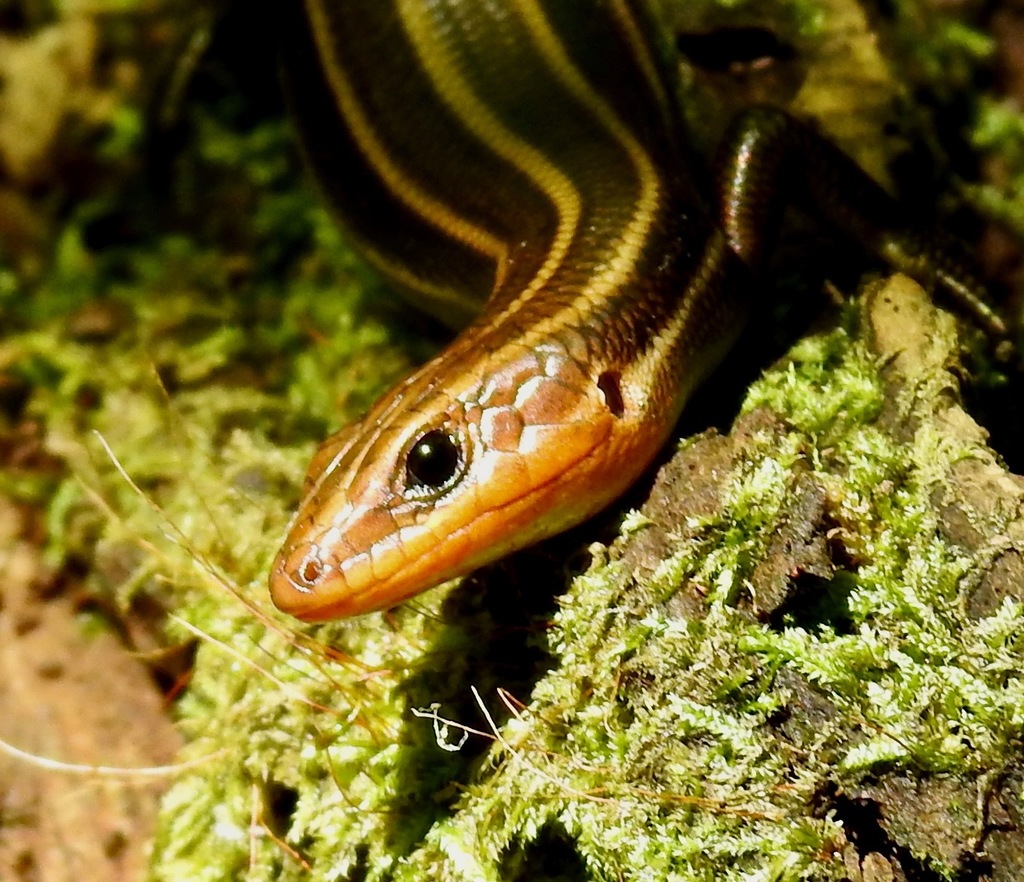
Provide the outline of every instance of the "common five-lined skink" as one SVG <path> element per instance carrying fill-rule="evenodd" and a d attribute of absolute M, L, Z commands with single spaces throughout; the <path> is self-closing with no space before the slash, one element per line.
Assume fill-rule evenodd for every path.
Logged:
<path fill-rule="evenodd" d="M 689 394 L 726 353 L 744 322 L 764 224 L 774 218 L 777 176 L 799 176 L 804 192 L 828 215 L 898 267 L 924 268 L 998 332 L 999 320 L 977 299 L 975 287 L 904 231 L 888 196 L 832 145 L 779 111 L 759 110 L 744 115 L 730 139 L 718 208 L 709 209 L 691 171 L 671 63 L 655 21 L 641 0 L 304 0 L 287 21 L 285 78 L 307 157 L 333 209 L 372 263 L 431 312 L 466 328 L 446 349 L 385 395 L 359 423 L 344 429 L 321 446 L 311 465 L 303 500 L 269 578 L 276 606 L 310 622 L 384 608 L 582 521 L 620 495 L 642 473 L 665 442 Z"/>

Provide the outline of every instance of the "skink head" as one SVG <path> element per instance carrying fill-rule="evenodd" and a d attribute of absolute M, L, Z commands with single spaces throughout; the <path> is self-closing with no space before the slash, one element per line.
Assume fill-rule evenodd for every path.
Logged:
<path fill-rule="evenodd" d="M 557 344 L 529 348 L 508 344 L 468 370 L 454 354 L 442 354 L 385 396 L 362 421 L 326 442 L 311 465 L 308 490 L 285 543 L 272 568 L 270 583 L 273 601 L 281 609 L 308 622 L 355 615 L 393 606 L 416 594 L 584 520 L 624 490 L 644 467 L 665 435 L 645 433 L 645 451 L 635 451 L 635 432 L 618 430 L 628 420 L 629 392 L 603 378 L 590 376 Z"/>

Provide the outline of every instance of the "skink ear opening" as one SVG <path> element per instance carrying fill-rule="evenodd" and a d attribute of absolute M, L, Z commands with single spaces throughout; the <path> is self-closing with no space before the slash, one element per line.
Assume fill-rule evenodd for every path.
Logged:
<path fill-rule="evenodd" d="M 614 417 L 618 418 L 623 416 L 625 408 L 621 390 L 619 373 L 615 371 L 603 371 L 597 379 L 597 385 L 604 397 L 605 403 L 609 411 Z"/>

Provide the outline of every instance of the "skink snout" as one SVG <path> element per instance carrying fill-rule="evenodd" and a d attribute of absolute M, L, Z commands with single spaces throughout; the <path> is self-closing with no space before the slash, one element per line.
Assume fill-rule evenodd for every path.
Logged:
<path fill-rule="evenodd" d="M 328 584 L 344 577 L 331 562 L 327 560 L 321 547 L 313 542 L 293 547 L 285 548 L 278 555 L 271 569 L 269 581 L 270 593 L 274 604 L 282 611 L 301 619 L 309 619 L 314 611 L 322 604 L 323 589 Z"/>

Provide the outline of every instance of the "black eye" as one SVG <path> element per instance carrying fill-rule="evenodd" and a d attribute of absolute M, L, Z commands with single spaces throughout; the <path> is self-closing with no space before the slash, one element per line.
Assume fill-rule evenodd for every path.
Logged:
<path fill-rule="evenodd" d="M 462 462 L 462 456 L 457 440 L 445 431 L 437 429 L 427 432 L 416 441 L 406 457 L 407 486 L 412 488 L 421 487 L 439 489 L 454 479 L 459 472 Z"/>

